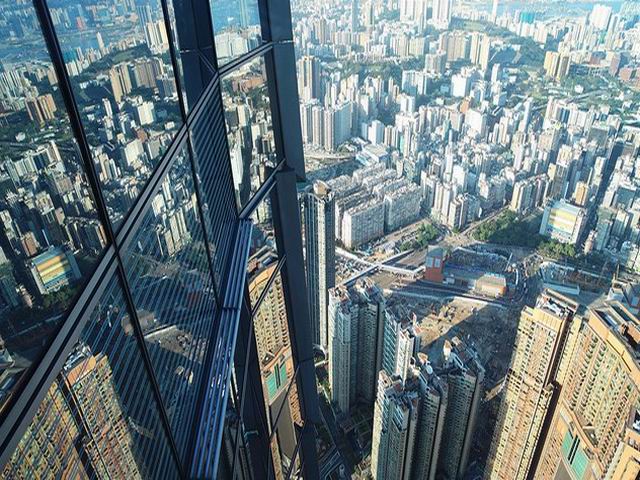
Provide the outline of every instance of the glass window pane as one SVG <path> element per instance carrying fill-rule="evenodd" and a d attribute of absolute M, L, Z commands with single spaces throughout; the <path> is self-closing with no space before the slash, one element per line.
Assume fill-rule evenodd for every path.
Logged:
<path fill-rule="evenodd" d="M 244 206 L 265 180 L 267 175 L 267 167 L 276 167 L 277 161 L 264 57 L 259 57 L 224 77 L 222 81 L 222 92 L 234 184 L 238 204 L 240 209 Z"/>
<path fill-rule="evenodd" d="M 257 478 L 253 473 L 247 440 L 247 431 L 239 413 L 241 400 L 232 380 L 232 386 L 227 403 L 222 441 L 220 452 L 219 461 L 218 478 L 225 479 L 237 478 L 242 479 Z M 251 401 L 251 396 L 244 401 Z"/>
<path fill-rule="evenodd" d="M 165 24 L 159 0 L 143 0 L 132 2 L 88 4 L 63 0 L 47 0 L 61 46 L 94 160 L 114 228 L 118 228 L 173 138 L 182 121 Z"/>
<path fill-rule="evenodd" d="M 271 203 L 275 200 L 274 189 L 260 203 L 252 213 L 251 218 L 253 225 L 249 259 L 248 264 L 248 272 L 250 299 L 252 308 L 254 309 L 263 291 L 276 268 L 278 260 L 278 255 L 273 220 Z"/>
<path fill-rule="evenodd" d="M 255 337 L 261 373 L 265 408 L 271 432 L 275 432 L 270 443 L 271 451 L 277 478 L 287 471 L 290 461 L 294 456 L 297 441 L 296 424 L 301 425 L 302 421 L 295 377 L 295 369 L 292 353 L 281 273 L 275 271 L 277 264 L 270 264 L 249 280 L 249 296 L 255 302 L 255 292 L 274 274 L 274 281 L 259 307 L 253 320 Z"/>
<path fill-rule="evenodd" d="M 257 0 L 210 0 L 212 20 L 215 37 L 215 42 L 218 65 L 221 66 L 259 46 L 262 42 L 258 4 Z"/>
<path fill-rule="evenodd" d="M 112 278 L 85 327 L 78 342 L 39 407 L 30 425 L 2 473 L 2 478 L 170 478 L 176 478 L 178 474 L 160 418 L 140 349 L 135 336 L 120 284 L 117 278 Z"/>
<path fill-rule="evenodd" d="M 271 435 L 271 457 L 277 478 L 285 478 L 293 461 L 295 470 L 299 465 L 297 447 L 299 436 L 299 429 L 302 424 L 294 364 L 289 350 L 286 354 L 274 358 L 270 363 L 263 366 L 263 391 L 268 404 L 267 413 Z M 289 382 L 277 386 L 277 381 L 285 381 Z"/>
<path fill-rule="evenodd" d="M 178 447 L 183 455 L 191 433 L 196 398 L 202 377 L 204 357 L 215 318 L 215 295 L 201 223 L 199 219 L 188 151 L 185 147 L 180 153 L 155 197 L 131 245 L 124 255 L 130 285 L 147 346 Z"/>
<path fill-rule="evenodd" d="M 230 254 L 234 246 L 233 242 L 238 224 L 237 219 L 237 211 L 234 199 L 234 188 L 228 180 L 230 176 L 230 165 L 228 159 L 227 140 L 224 128 L 211 128 L 211 125 L 223 125 L 225 120 L 220 101 L 220 87 L 216 85 L 216 89 L 203 107 L 201 121 L 195 122 L 190 128 L 196 175 L 201 198 L 204 222 L 214 263 L 215 278 L 219 286 Z"/>
<path fill-rule="evenodd" d="M 58 81 L 48 54 L 32 3 L 0 0 L 0 8 L 3 20 L 0 24 L 1 47 L 0 52 L 0 319 L 0 411 L 18 388 L 30 366 L 36 362 L 49 343 L 97 262 L 107 242 L 104 227 L 98 219 L 95 204 L 58 86 Z"/>

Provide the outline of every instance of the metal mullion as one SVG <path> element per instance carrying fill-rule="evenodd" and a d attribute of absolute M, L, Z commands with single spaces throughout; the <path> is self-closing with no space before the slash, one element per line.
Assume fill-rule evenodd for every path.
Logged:
<path fill-rule="evenodd" d="M 141 218 L 150 206 L 151 200 L 172 166 L 179 152 L 184 146 L 185 136 L 188 136 L 192 125 L 197 122 L 208 102 L 216 98 L 215 89 L 219 81 L 218 77 L 214 76 L 190 111 L 186 120 L 177 131 L 168 149 L 155 167 L 151 176 L 147 181 L 133 208 L 129 211 L 116 236 L 116 241 L 120 244 L 120 248 L 124 248 L 130 241 L 140 223 Z M 220 103 L 222 103 L 221 95 L 218 95 Z M 223 115 L 225 109 L 221 104 Z M 229 147 L 226 142 L 227 152 Z"/>
<path fill-rule="evenodd" d="M 227 177 L 233 181 L 233 173 L 231 168 L 230 149 L 227 128 L 226 112 L 222 96 L 222 75 L 215 75 L 210 85 L 211 92 L 207 99 L 212 101 L 211 106 L 218 109 L 221 114 L 221 122 L 223 129 L 222 144 L 225 149 L 226 155 L 224 159 L 223 171 L 227 174 Z M 236 200 L 235 193 L 232 186 L 232 207 L 237 219 L 242 219 L 239 210 Z M 226 265 L 221 273 L 223 279 L 231 269 L 230 262 L 226 262 Z M 226 292 L 222 292 L 222 302 L 224 304 Z M 201 106 L 200 111 L 197 115 L 200 115 L 205 106 Z M 219 87 L 217 92 L 214 88 Z M 194 115 L 194 122 L 197 118 Z M 214 270 L 214 279 L 215 277 L 215 268 Z"/>
<path fill-rule="evenodd" d="M 198 123 L 201 116 L 206 109 L 210 101 L 216 97 L 214 93 L 220 82 L 220 76 L 214 73 L 210 81 L 204 88 L 200 96 L 189 112 L 186 123 L 186 124 L 190 131 L 194 124 Z M 222 108 L 223 118 L 224 120 L 224 108 Z M 225 126 L 225 136 L 226 134 L 226 124 Z"/>
<path fill-rule="evenodd" d="M 233 401 L 234 408 L 233 409 L 236 413 L 238 422 L 236 432 L 232 438 L 233 452 L 233 457 L 230 463 L 231 479 L 235 479 L 235 469 L 238 452 L 237 444 L 239 440 L 241 431 L 243 431 L 243 425 L 240 412 L 237 407 L 241 404 L 241 399 L 238 393 L 238 388 L 236 380 L 236 376 L 234 373 L 235 369 L 232 369 L 232 372 L 230 376 L 231 382 L 229 393 Z M 225 417 L 224 424 L 222 428 L 226 430 L 227 420 L 227 409 L 225 412 Z"/>
<path fill-rule="evenodd" d="M 290 465 L 286 476 L 286 480 L 289 480 L 291 477 L 292 472 L 293 474 L 295 464 L 298 457 L 300 447 L 302 442 L 300 440 L 308 427 L 306 423 L 302 428 L 299 435 L 296 427 L 294 425 L 294 429 L 296 433 L 296 440 L 297 438 L 296 445 L 292 458 L 290 460 Z"/>
<path fill-rule="evenodd" d="M 211 8 L 208 1 L 188 0 L 183 5 L 190 14 L 190 19 L 185 23 L 194 28 L 193 31 L 193 37 L 189 39 L 194 41 L 189 43 L 189 48 L 180 48 L 180 52 L 196 52 L 201 53 L 206 48 L 212 48 L 213 60 L 216 61 L 214 33 Z M 176 30 L 179 31 L 178 21 L 176 17 Z"/>
<path fill-rule="evenodd" d="M 198 210 L 202 225 L 211 274 L 214 291 L 219 305 L 223 302 L 219 289 L 216 283 L 215 266 L 215 262 L 211 250 L 211 246 L 208 229 L 209 222 L 206 221 L 204 213 L 202 209 L 202 199 L 201 184 L 202 180 L 199 175 L 195 165 L 196 161 L 196 153 L 193 143 L 191 127 L 198 121 L 209 101 L 215 101 L 215 90 L 219 85 L 221 93 L 220 78 L 217 71 L 203 92 L 197 104 L 197 111 L 194 107 L 187 122 L 187 138 L 189 154 L 191 155 L 190 161 L 195 191 L 198 204 Z M 229 151 L 228 140 L 226 132 L 226 122 L 225 113 L 220 94 L 219 97 L 221 116 L 221 121 L 224 132 L 224 139 L 227 152 Z M 238 214 L 235 199 L 233 199 L 234 208 L 237 216 Z M 227 164 L 229 164 L 229 159 L 225 158 Z"/>
<path fill-rule="evenodd" d="M 203 62 L 204 62 L 206 67 L 211 71 L 213 76 L 215 76 L 219 77 L 219 70 L 206 56 L 200 49 L 197 50 L 198 56 Z M 213 44 L 214 54 L 215 56 L 215 47 Z M 216 55 L 215 61 L 217 62 L 217 57 Z"/>
<path fill-rule="evenodd" d="M 159 386 L 152 365 L 148 350 L 147 350 L 142 329 L 140 324 L 124 266 L 120 253 L 117 251 L 117 268 L 123 290 L 126 305 L 129 310 L 130 318 L 133 328 L 135 337 L 138 343 L 143 361 L 152 389 L 157 405 L 161 423 L 163 426 L 176 466 L 181 478 L 186 478 L 185 474 L 177 446 L 171 428 L 167 412 L 163 402 Z"/>
<path fill-rule="evenodd" d="M 285 304 L 288 317 L 287 323 L 291 337 L 291 346 L 294 360 L 301 369 L 299 385 L 299 394 L 302 417 L 305 424 L 320 424 L 320 414 L 318 402 L 316 384 L 306 291 L 306 286 L 301 289 L 297 285 L 305 285 L 305 276 L 300 223 L 294 170 L 289 167 L 277 174 L 277 185 L 275 199 L 277 206 L 273 211 L 276 242 L 280 249 L 285 252 L 290 260 L 283 268 L 283 287 L 285 294 Z M 307 469 L 306 476 L 314 479 L 318 474 L 318 464 L 313 431 L 307 430 L 301 440 L 306 443 L 301 453 Z"/>
<path fill-rule="evenodd" d="M 191 132 L 189 128 L 187 135 L 187 141 L 189 161 L 191 167 L 192 177 L 197 204 L 197 209 L 200 220 L 204 240 L 206 247 L 207 256 L 209 264 L 211 279 L 216 299 L 219 305 L 221 303 L 221 299 L 215 279 L 215 264 L 212 255 L 208 227 L 210 223 L 206 221 L 202 207 L 202 200 L 201 187 L 197 170 L 195 164 L 195 151 L 193 147 L 193 143 L 191 137 Z"/>
<path fill-rule="evenodd" d="M 278 88 L 278 77 L 276 72 L 274 54 L 274 49 L 271 49 L 269 53 L 264 55 L 265 61 L 265 67 L 267 75 L 267 83 L 270 99 L 270 105 L 272 120 L 272 125 L 274 132 L 275 139 L 276 153 L 283 160 L 285 156 L 285 151 L 284 147 L 285 143 L 282 126 L 280 107 L 281 104 L 279 99 Z"/>
<path fill-rule="evenodd" d="M 220 394 L 220 389 L 216 384 L 212 385 L 210 376 L 207 376 L 206 383 L 206 391 L 202 402 L 197 409 L 200 414 L 195 417 L 201 419 L 204 408 L 208 405 L 212 405 L 212 399 L 215 394 Z M 204 429 L 198 428 L 194 436 L 194 452 L 202 448 L 202 442 L 207 439 L 206 432 L 212 430 L 212 422 L 216 420 L 212 414 L 206 417 Z M 218 348 L 218 345 L 224 343 L 223 337 L 217 336 L 214 348 L 212 352 L 211 364 L 214 368 L 222 360 L 221 356 L 226 350 L 226 348 Z M 210 459 L 210 452 L 206 455 L 201 455 L 198 463 L 195 465 L 196 471 L 191 473 L 200 472 Z M 228 331 L 231 327 L 229 320 L 221 324 L 223 334 Z M 223 307 L 220 311 L 220 318 L 223 319 L 223 315 L 227 309 Z M 223 365 L 221 373 L 226 374 L 226 369 Z M 220 402 L 219 397 L 214 408 L 215 410 Z M 201 436 L 202 429 L 204 431 Z"/>
<path fill-rule="evenodd" d="M 165 29 L 169 46 L 169 50 L 176 86 L 178 92 L 179 106 L 183 120 L 183 123 L 186 123 L 187 113 L 184 103 L 182 80 L 180 77 L 181 70 L 178 63 L 175 49 L 176 45 L 173 31 L 167 4 L 167 0 L 158 0 L 160 1 Z"/>
<path fill-rule="evenodd" d="M 185 395 L 189 388 L 189 386 L 185 384 L 180 388 L 173 390 L 180 380 L 178 378 L 174 378 L 168 389 L 170 391 L 174 394 L 180 394 L 180 396 Z M 195 373 L 193 365 L 195 361 L 194 356 L 196 351 L 192 349 L 190 356 L 185 358 L 189 365 L 190 370 Z M 165 355 L 162 362 L 158 366 L 160 371 L 167 366 L 175 367 L 176 363 L 168 363 L 167 358 Z M 204 316 L 203 315 L 204 302 L 201 302 L 198 308 L 196 318 Z M 189 407 L 183 403 L 179 406 L 179 411 L 185 414 L 185 409 Z M 201 364 L 199 370 L 200 370 L 199 375 L 201 378 L 204 371 L 204 364 Z M 162 355 L 155 355 L 158 359 L 162 358 Z M 206 335 L 201 335 L 199 336 L 203 337 Z M 198 330 L 197 332 L 203 333 Z M 194 337 L 198 338 L 195 334 Z"/>
<path fill-rule="evenodd" d="M 267 4 L 267 0 L 257 0 L 260 21 L 261 31 L 261 35 L 264 40 L 271 42 L 272 38 L 271 29 L 271 19 L 269 13 L 269 9 Z"/>
<path fill-rule="evenodd" d="M 126 360 L 130 358 L 140 358 L 140 354 L 137 343 L 135 344 L 122 343 L 121 350 L 125 350 L 125 354 L 121 355 L 121 359 L 119 360 L 117 365 L 122 365 L 126 366 L 127 364 Z M 129 378 L 126 384 L 122 385 L 123 389 L 119 393 L 124 403 L 124 399 L 130 399 L 129 395 L 137 389 L 139 385 L 137 381 L 130 381 L 134 379 Z M 137 375 L 136 379 L 142 376 L 142 380 L 149 380 L 145 378 L 145 372 L 144 367 L 141 369 L 137 368 Z M 123 290 L 124 286 L 119 282 L 118 284 L 120 289 Z M 149 418 L 149 410 L 144 418 Z M 117 343 L 121 343 L 120 338 Z M 115 370 L 115 364 L 112 369 Z M 124 340 L 123 336 L 119 337 Z M 138 413 L 142 413 L 141 409 Z"/>
<path fill-rule="evenodd" d="M 216 393 L 224 393 L 221 395 L 217 395 L 217 400 L 214 406 L 214 411 L 226 413 L 226 402 L 224 392 L 225 386 L 220 386 L 216 391 Z M 222 360 L 223 365 L 221 378 L 227 377 L 227 372 L 231 370 L 231 366 L 224 362 L 224 358 L 217 357 L 218 361 Z M 230 322 L 226 322 L 224 328 L 223 337 L 228 339 L 231 335 L 230 330 L 234 327 Z M 205 464 L 208 464 L 211 459 L 212 449 L 209 449 L 208 454 L 209 455 L 203 456 L 203 460 L 206 460 Z M 225 354 L 226 356 L 227 348 L 224 348 L 218 351 L 224 356 Z M 207 419 L 207 426 L 211 425 L 210 420 L 216 420 L 212 417 Z M 223 421 L 222 429 L 224 426 L 224 419 Z M 230 345 L 228 341 L 226 345 Z"/>
<path fill-rule="evenodd" d="M 250 321 L 248 336 L 246 346 L 246 352 L 242 380 L 242 386 L 240 394 L 240 403 L 238 409 L 239 422 L 244 426 L 243 417 L 244 406 L 246 397 L 246 392 L 248 371 L 249 361 L 246 361 L 250 356 L 254 342 L 252 342 L 253 336 L 254 336 L 253 321 Z M 235 470 L 239 447 L 240 428 L 237 429 L 234 450 L 234 455 L 232 467 L 232 479 L 235 479 Z M 245 296 L 244 303 L 247 312 L 251 308 Z M 243 435 L 243 443 L 246 449 L 246 443 Z"/>
<path fill-rule="evenodd" d="M 281 170 L 284 166 L 286 160 L 281 159 L 276 167 L 270 167 L 267 178 L 244 206 L 240 213 L 240 219 L 249 219 L 259 204 L 264 200 L 272 193 L 276 182 L 275 173 Z M 236 203 L 234 197 L 234 203 Z"/>
<path fill-rule="evenodd" d="M 231 360 L 221 368 L 221 375 L 214 376 L 216 365 L 228 355 L 232 358 L 235 353 L 236 340 L 238 333 L 240 311 L 238 305 L 241 301 L 241 293 L 237 288 L 233 288 L 233 283 L 245 283 L 248 249 L 252 227 L 249 222 L 240 222 L 236 235 L 235 248 L 229 264 L 231 275 L 227 276 L 224 301 L 220 309 L 220 315 L 223 331 L 230 330 L 225 339 L 220 336 L 215 338 L 215 347 L 210 351 L 207 363 L 211 367 L 205 370 L 207 389 L 204 400 L 199 408 L 200 414 L 196 416 L 202 419 L 205 407 L 209 413 L 204 424 L 198 425 L 193 452 L 203 452 L 205 441 L 210 445 L 218 445 L 222 437 L 222 430 L 224 426 L 224 417 L 220 418 L 220 412 L 225 412 L 227 398 L 226 391 L 230 382 L 229 376 Z M 213 467 L 217 466 L 218 454 L 210 448 L 202 455 L 195 455 L 191 462 L 191 475 L 198 476 L 211 462 L 213 454 Z M 212 425 L 214 431 L 212 439 L 209 433 Z M 211 402 L 214 394 L 218 396 L 217 401 Z M 222 421 L 222 425 L 217 425 L 217 431 L 215 423 Z M 215 363 L 209 361 L 214 357 Z"/>

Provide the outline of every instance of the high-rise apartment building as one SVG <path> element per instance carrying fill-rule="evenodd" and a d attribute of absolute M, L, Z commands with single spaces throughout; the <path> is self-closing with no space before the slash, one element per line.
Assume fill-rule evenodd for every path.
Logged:
<path fill-rule="evenodd" d="M 637 478 L 640 473 L 640 451 L 638 447 L 640 436 L 638 401 L 640 397 L 640 367 L 637 356 L 637 351 L 640 340 L 640 320 L 619 302 L 607 302 L 590 309 L 575 342 L 575 347 L 565 355 L 563 362 L 568 373 L 565 378 L 557 405 L 534 476 L 537 479 L 570 478 L 595 479 L 605 478 L 618 480 Z"/>
<path fill-rule="evenodd" d="M 547 76 L 558 81 L 563 79 L 568 75 L 571 64 L 571 58 L 569 54 L 565 53 L 560 53 L 551 51 L 547 51 L 545 55 L 544 64 L 544 69 Z"/>
<path fill-rule="evenodd" d="M 1 478 L 319 478 L 315 436 L 319 416 L 296 184 L 305 177 L 289 2 L 246 0 L 189 2 L 149 0 L 114 2 L 0 2 L 0 80 L 2 153 L 0 160 L 0 473 Z M 3 142 L 19 133 L 20 143 Z"/>
<path fill-rule="evenodd" d="M 540 206 L 543 200 L 545 191 L 548 185 L 545 176 L 539 176 L 521 180 L 516 182 L 513 187 L 513 191 L 511 201 L 509 208 L 513 211 L 519 214 L 525 214 Z"/>
<path fill-rule="evenodd" d="M 407 371 L 405 379 L 398 376 L 390 376 L 384 370 L 380 371 L 375 403 L 371 461 L 371 473 L 374 479 L 407 479 L 412 478 L 435 479 L 439 455 L 441 455 L 441 444 L 446 412 L 447 396 L 447 385 L 433 373 L 433 369 L 424 355 L 419 354 Z"/>
<path fill-rule="evenodd" d="M 561 361 L 564 350 L 572 347 L 571 329 L 579 321 L 574 318 L 578 307 L 576 303 L 552 291 L 545 291 L 539 297 L 534 308 L 524 306 L 518 326 L 515 352 L 505 381 L 503 397 L 493 438 L 487 467 L 485 473 L 487 479 L 512 480 L 528 478 L 535 466 L 547 433 L 546 424 L 550 421 L 565 371 L 561 368 Z"/>
<path fill-rule="evenodd" d="M 470 54 L 470 61 L 479 66 L 484 70 L 487 70 L 490 58 L 490 53 L 491 39 L 487 34 L 476 32 L 471 33 Z"/>
<path fill-rule="evenodd" d="M 345 211 L 344 212 L 341 224 L 341 239 L 344 245 L 348 248 L 356 248 L 361 245 L 368 242 L 379 238 L 384 234 L 385 214 L 384 203 L 370 198 L 364 199 Z"/>
<path fill-rule="evenodd" d="M 339 286 L 329 291 L 328 332 L 328 356 L 329 382 L 331 389 L 331 399 L 338 407 L 341 412 L 346 413 L 359 400 L 373 405 L 376 392 L 377 374 L 382 365 L 384 324 L 386 316 L 385 300 L 379 287 L 367 277 L 348 286 Z"/>
<path fill-rule="evenodd" d="M 417 325 L 417 319 L 415 315 L 408 318 L 399 318 L 391 313 L 387 313 L 384 326 L 382 367 L 390 377 L 395 375 L 405 378 L 408 370 L 413 358 L 419 353 L 420 345 L 419 327 Z"/>
<path fill-rule="evenodd" d="M 438 370 L 438 374 L 448 386 L 447 404 L 438 470 L 445 478 L 454 479 L 463 478 L 467 468 L 474 435 L 479 406 L 484 392 L 484 381 L 485 371 L 475 351 L 455 336 L 451 341 L 445 339 L 444 350 L 444 360 L 443 367 Z"/>
<path fill-rule="evenodd" d="M 309 298 L 309 309 L 312 332 L 312 339 L 315 345 L 320 345 L 325 349 L 328 345 L 328 325 L 327 321 L 328 291 L 335 286 L 335 253 L 336 245 L 335 216 L 335 194 L 325 182 L 315 182 L 311 190 L 303 195 L 305 242 L 305 259 L 307 286 L 307 290 Z"/>
<path fill-rule="evenodd" d="M 443 362 L 435 371 L 425 354 L 420 353 L 420 339 L 415 317 L 404 321 L 399 321 L 388 313 L 384 331 L 384 348 L 382 367 L 378 377 L 377 399 L 374 409 L 374 432 L 372 442 L 372 475 L 376 478 L 435 478 L 436 474 L 452 479 L 463 478 L 466 470 L 474 434 L 479 405 L 484 391 L 484 370 L 475 351 L 457 338 L 445 341 Z"/>
<path fill-rule="evenodd" d="M 298 79 L 298 88 L 301 99 L 307 101 L 314 99 L 321 100 L 321 75 L 322 69 L 320 60 L 317 57 L 306 56 L 297 61 Z"/>
<path fill-rule="evenodd" d="M 453 4 L 452 0 L 433 0 L 432 5 L 432 22 L 437 28 L 446 29 L 451 21 Z"/>

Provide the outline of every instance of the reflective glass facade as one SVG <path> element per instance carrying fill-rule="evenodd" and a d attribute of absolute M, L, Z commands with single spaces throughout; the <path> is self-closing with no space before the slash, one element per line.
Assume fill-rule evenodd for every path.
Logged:
<path fill-rule="evenodd" d="M 304 176 L 300 138 L 285 141 L 279 125 L 299 125 L 298 108 L 289 108 L 296 86 L 288 2 L 276 6 L 252 0 L 198 2 L 189 0 L 41 0 L 13 2 L 0 0 L 0 235 L 0 477 L 5 478 L 316 478 L 315 435 L 318 412 L 306 299 L 295 182 Z M 268 21 L 278 16 L 286 20 L 273 28 Z"/>

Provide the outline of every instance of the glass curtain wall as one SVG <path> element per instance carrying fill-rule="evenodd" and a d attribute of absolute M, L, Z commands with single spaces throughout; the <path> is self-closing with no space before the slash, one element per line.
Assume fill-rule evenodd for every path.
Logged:
<path fill-rule="evenodd" d="M 282 205 L 295 197 L 295 179 L 304 175 L 299 138 L 286 142 L 280 125 L 299 124 L 298 111 L 280 100 L 279 89 L 295 83 L 293 48 L 286 41 L 291 35 L 288 1 L 276 7 L 252 0 L 198 2 L 189 0 L 0 1 L 0 234 L 0 469 L 2 478 L 213 478 L 313 478 L 318 475 L 314 452 L 317 403 L 313 375 L 305 381 L 301 372 L 313 372 L 311 350 L 303 275 L 287 264 L 302 264 L 299 218 L 287 216 Z M 267 19 L 285 15 L 284 27 L 272 28 Z"/>

